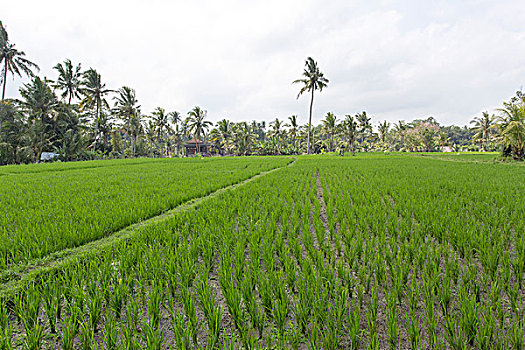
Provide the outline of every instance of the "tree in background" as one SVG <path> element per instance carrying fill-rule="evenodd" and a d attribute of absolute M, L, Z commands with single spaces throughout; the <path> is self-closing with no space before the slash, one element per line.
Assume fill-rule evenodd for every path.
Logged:
<path fill-rule="evenodd" d="M 80 98 L 80 94 L 82 86 L 82 79 L 81 64 L 79 64 L 74 68 L 71 60 L 67 59 L 63 63 L 59 63 L 53 67 L 59 74 L 56 82 L 54 85 L 54 87 L 63 92 L 61 96 L 63 99 L 68 98 L 68 106 L 71 107 L 71 102 L 73 98 Z"/>
<path fill-rule="evenodd" d="M 311 123 L 312 117 L 314 96 L 314 92 L 317 90 L 322 91 L 327 85 L 329 81 L 320 70 L 316 62 L 310 57 L 308 57 L 305 64 L 306 68 L 304 69 L 303 76 L 304 78 L 295 80 L 293 83 L 298 83 L 303 84 L 302 88 L 297 96 L 297 100 L 304 92 L 311 92 L 311 99 L 309 113 L 308 131 L 307 148 L 307 154 L 310 154 Z"/>
<path fill-rule="evenodd" d="M 5 101 L 5 94 L 7 78 L 7 74 L 10 73 L 13 77 L 16 75 L 22 77 L 22 73 L 28 76 L 33 76 L 33 70 L 39 70 L 39 68 L 36 64 L 25 58 L 25 53 L 16 49 L 15 44 L 10 42 L 8 34 L 0 20 L 0 65 L 2 65 L 2 79 L 3 83 L 2 94 L 2 101 Z"/>
<path fill-rule="evenodd" d="M 491 140 L 493 134 L 495 117 L 494 116 L 490 116 L 488 112 L 483 112 L 481 117 L 476 117 L 469 123 L 475 125 L 472 129 L 475 133 L 472 139 L 479 141 L 483 150 L 487 151 L 488 144 Z"/>
<path fill-rule="evenodd" d="M 188 112 L 188 118 L 186 119 L 188 128 L 188 132 L 192 134 L 195 140 L 197 153 L 200 153 L 199 144 L 199 137 L 204 138 L 206 132 L 213 123 L 207 120 L 206 119 L 207 115 L 207 111 L 204 110 L 197 106 Z"/>
<path fill-rule="evenodd" d="M 525 95 L 519 90 L 509 102 L 504 102 L 504 107 L 498 110 L 500 113 L 497 128 L 499 132 L 499 139 L 504 148 L 503 155 L 511 155 L 514 159 L 519 160 L 525 158 Z"/>
<path fill-rule="evenodd" d="M 95 152 L 100 134 L 99 128 L 100 120 L 100 116 L 103 108 L 109 109 L 109 106 L 105 97 L 109 94 L 112 90 L 106 88 L 106 85 L 102 83 L 100 74 L 95 69 L 91 68 L 83 74 L 83 80 L 80 92 L 84 97 L 80 105 L 81 109 L 93 111 L 95 112 L 93 118 L 95 122 L 93 148 Z"/>

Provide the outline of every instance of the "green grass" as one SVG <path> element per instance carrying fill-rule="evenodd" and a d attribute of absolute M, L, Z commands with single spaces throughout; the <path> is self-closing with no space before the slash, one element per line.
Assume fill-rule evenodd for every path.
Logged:
<path fill-rule="evenodd" d="M 263 171 L 286 164 L 290 160 L 275 158 L 262 158 L 255 158 L 133 160 L 54 164 L 14 167 L 4 170 L 5 176 L 0 176 L 0 186 L 3 192 L 0 202 L 4 215 L 0 215 L 0 271 L 15 264 L 30 261 L 67 248 L 75 247 L 106 236 L 126 226 L 159 214 L 193 198 L 204 196 L 220 188 L 243 180 Z"/>
<path fill-rule="evenodd" d="M 219 348 L 360 348 L 522 348 L 524 331 L 525 209 L 525 168 L 478 162 L 447 162 L 427 157 L 376 154 L 351 157 L 325 156 L 301 157 L 293 164 L 214 195 L 162 219 L 138 226 L 127 237 L 93 247 L 57 266 L 28 275 L 6 298 L 9 308 L 0 308 L 0 344 L 19 346 L 24 342 L 35 341 L 43 348 L 63 347 L 72 332 L 79 345 L 109 347 L 116 341 L 128 347 Z M 52 333 L 52 324 L 62 331 Z"/>

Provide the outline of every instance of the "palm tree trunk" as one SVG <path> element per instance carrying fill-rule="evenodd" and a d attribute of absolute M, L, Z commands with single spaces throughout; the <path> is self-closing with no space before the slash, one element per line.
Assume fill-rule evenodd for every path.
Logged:
<path fill-rule="evenodd" d="M 314 90 L 312 87 L 312 93 L 310 106 L 309 115 L 308 133 L 307 144 L 307 154 L 310 154 L 310 147 L 311 129 L 311 124 L 312 114 L 314 95 Z"/>
<path fill-rule="evenodd" d="M 99 101 L 97 98 L 96 111 L 96 122 L 95 135 L 94 150 L 96 153 L 97 143 L 98 136 L 99 120 Z"/>
<path fill-rule="evenodd" d="M 6 59 L 4 70 L 3 84 L 2 101 L 4 101 L 5 95 L 6 84 L 7 76 L 7 61 Z"/>

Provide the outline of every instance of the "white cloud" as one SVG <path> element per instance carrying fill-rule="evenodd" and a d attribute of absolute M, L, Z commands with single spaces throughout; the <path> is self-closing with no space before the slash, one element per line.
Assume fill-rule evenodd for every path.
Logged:
<path fill-rule="evenodd" d="M 126 85 L 135 88 L 144 113 L 159 105 L 185 113 L 196 104 L 208 110 L 210 119 L 216 121 L 225 117 L 236 120 L 285 118 L 297 113 L 303 122 L 307 121 L 308 97 L 295 98 L 299 87 L 290 85 L 302 73 L 304 58 L 312 55 L 330 80 L 329 87 L 316 97 L 314 121 L 319 121 L 328 110 L 341 115 L 366 110 L 377 121 L 419 118 L 433 115 L 446 124 L 464 124 L 483 110 L 497 107 L 525 82 L 525 77 L 525 3 L 521 1 L 439 1 L 430 3 L 418 1 L 377 1 L 366 4 L 356 1 L 210 1 L 94 1 L 81 5 L 64 1 L 11 1 L 2 5 L 2 19 L 13 41 L 42 68 L 41 74 L 55 78 L 52 66 L 66 58 L 97 69 L 111 89 Z M 20 81 L 8 79 L 8 96 L 16 96 Z"/>

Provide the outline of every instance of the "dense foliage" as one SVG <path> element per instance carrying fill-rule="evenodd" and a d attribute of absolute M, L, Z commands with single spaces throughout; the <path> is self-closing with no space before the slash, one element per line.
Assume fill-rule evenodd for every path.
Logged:
<path fill-rule="evenodd" d="M 371 117 L 364 112 L 339 117 L 329 111 L 318 126 L 312 125 L 314 91 L 323 91 L 328 82 L 312 57 L 307 59 L 303 76 L 293 83 L 301 83 L 299 94 L 311 94 L 309 121 L 304 125 L 299 124 L 297 116 L 293 115 L 284 120 L 276 119 L 268 125 L 258 121 L 233 123 L 224 118 L 214 125 L 209 121 L 205 110 L 197 106 L 189 111 L 186 118 L 181 113 L 158 107 L 149 114 L 142 111 L 134 89 L 127 86 L 114 90 L 107 87 L 99 73 L 93 68 L 83 70 L 82 66 L 67 60 L 54 66 L 57 76 L 54 81 L 33 74 L 39 67 L 26 58 L 24 52 L 17 50 L 0 21 L 0 65 L 2 69 L 1 80 L 4 92 L 9 75 L 30 75 L 31 81 L 20 88 L 20 99 L 5 99 L 3 92 L 0 107 L 0 165 L 36 162 L 47 159 L 58 159 L 62 161 L 134 157 L 170 157 L 183 155 L 183 145 L 191 139 L 212 143 L 211 153 L 238 155 L 269 155 L 331 152 L 380 151 L 421 151 L 498 150 L 518 160 L 524 157 L 525 131 L 525 111 L 522 92 L 503 106 L 497 117 L 486 113 L 472 121 L 472 127 L 442 126 L 432 117 L 407 122 L 401 121 L 392 125 L 385 121 L 373 125 Z"/>

